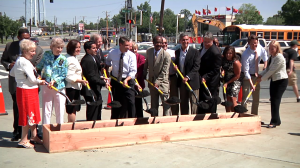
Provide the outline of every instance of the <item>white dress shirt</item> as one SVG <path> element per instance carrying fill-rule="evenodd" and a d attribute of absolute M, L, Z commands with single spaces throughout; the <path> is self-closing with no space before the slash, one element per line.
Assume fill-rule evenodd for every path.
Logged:
<path fill-rule="evenodd" d="M 255 54 L 254 50 L 252 50 L 249 46 L 243 53 L 241 57 L 242 68 L 242 72 L 244 72 L 246 80 L 247 79 L 251 79 L 251 75 L 249 74 L 255 74 Z M 258 63 L 259 63 L 261 59 L 265 62 L 266 60 L 267 62 L 268 58 L 266 50 L 259 44 L 258 45 L 256 51 L 257 51 L 258 57 Z"/>
<path fill-rule="evenodd" d="M 82 79 L 82 69 L 79 62 L 75 56 L 72 56 L 68 54 L 66 55 L 68 64 L 68 70 L 66 78 L 65 78 L 67 82 L 66 87 L 67 88 L 71 88 L 79 90 L 81 90 L 81 83 L 76 83 L 75 81 L 78 79 Z"/>
<path fill-rule="evenodd" d="M 123 54 L 123 69 L 122 78 L 126 78 L 129 76 L 133 79 L 135 79 L 135 76 L 137 72 L 137 66 L 136 55 L 130 51 L 129 50 Z M 106 60 L 106 64 L 109 66 L 112 66 L 112 75 L 118 78 L 119 64 L 121 53 L 120 49 L 115 49 L 109 53 Z"/>

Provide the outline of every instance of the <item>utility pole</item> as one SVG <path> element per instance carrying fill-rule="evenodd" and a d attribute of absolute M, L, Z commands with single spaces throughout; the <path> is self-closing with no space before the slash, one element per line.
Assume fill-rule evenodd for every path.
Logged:
<path fill-rule="evenodd" d="M 125 33 L 127 36 L 127 11 L 125 13 Z M 127 10 L 127 5 L 127 1 L 125 0 L 125 10 Z"/>
<path fill-rule="evenodd" d="M 161 0 L 161 5 L 160 18 L 159 33 L 161 36 L 162 34 L 163 21 L 164 9 L 165 0 Z"/>
<path fill-rule="evenodd" d="M 32 0 L 30 0 L 30 27 L 32 24 Z M 31 34 L 31 27 L 30 29 L 30 36 Z"/>
<path fill-rule="evenodd" d="M 35 5 L 34 10 L 35 14 L 34 12 L 35 20 L 34 19 L 35 22 L 35 26 L 38 26 L 37 20 L 38 22 L 37 15 L 37 0 L 35 0 Z"/>
<path fill-rule="evenodd" d="M 39 0 L 38 1 L 38 22 L 40 25 L 40 4 Z"/>

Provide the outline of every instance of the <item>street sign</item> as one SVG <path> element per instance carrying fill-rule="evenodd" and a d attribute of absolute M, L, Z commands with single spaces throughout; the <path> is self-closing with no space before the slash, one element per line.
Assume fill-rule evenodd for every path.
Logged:
<path fill-rule="evenodd" d="M 125 12 L 130 13 L 130 10 L 122 10 L 122 12 Z"/>

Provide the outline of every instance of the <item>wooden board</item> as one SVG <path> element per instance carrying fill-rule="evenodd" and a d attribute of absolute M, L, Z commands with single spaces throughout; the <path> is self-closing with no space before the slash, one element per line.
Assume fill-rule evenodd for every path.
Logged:
<path fill-rule="evenodd" d="M 247 115 L 243 115 L 243 117 L 238 117 L 239 114 L 229 113 L 222 113 L 218 114 L 186 115 L 178 116 L 153 117 L 138 119 L 126 119 L 97 121 L 94 128 L 92 130 L 93 121 L 60 124 L 43 125 L 44 145 L 48 152 L 57 152 L 79 150 L 98 148 L 120 146 L 153 142 L 175 141 L 202 138 L 206 138 L 226 136 L 246 135 L 251 134 L 256 134 L 261 132 L 261 120 L 260 116 Z"/>

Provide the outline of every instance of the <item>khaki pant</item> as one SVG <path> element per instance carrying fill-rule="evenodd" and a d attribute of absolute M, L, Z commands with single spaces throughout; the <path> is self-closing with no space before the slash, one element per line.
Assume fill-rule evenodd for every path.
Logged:
<path fill-rule="evenodd" d="M 255 90 L 252 94 L 253 101 L 252 102 L 251 114 L 258 115 L 258 110 L 260 95 L 260 84 L 259 84 L 257 85 L 256 86 Z M 251 87 L 250 83 L 248 79 L 244 78 L 242 86 L 243 90 L 242 95 L 243 93 L 242 98 L 242 103 L 243 105 L 248 95 L 252 88 Z M 254 85 L 255 83 L 257 78 L 253 76 L 251 76 L 251 78 Z M 247 108 L 247 104 L 245 104 L 244 107 Z"/>
<path fill-rule="evenodd" d="M 170 97 L 174 96 L 175 97 L 180 97 L 177 95 L 179 95 L 178 91 L 179 89 L 177 85 L 177 77 L 176 75 L 172 75 L 171 77 L 170 75 Z M 171 107 L 172 115 L 178 115 L 179 113 L 179 104 L 175 105 L 172 105 Z"/>
<path fill-rule="evenodd" d="M 198 108 L 197 104 L 191 103 L 194 102 L 196 103 L 197 100 L 196 99 L 190 91 L 189 91 L 184 83 L 182 83 L 180 89 L 180 98 L 181 102 L 180 105 L 181 114 L 183 115 L 187 114 L 197 114 Z M 199 89 L 195 90 L 194 91 L 197 97 L 199 97 Z M 189 111 L 189 99 L 190 101 L 191 109 L 191 113 Z"/>
<path fill-rule="evenodd" d="M 295 72 L 294 70 L 292 74 L 288 76 L 288 86 L 295 86 L 293 85 L 297 84 L 297 76 Z M 287 75 L 290 71 L 290 69 L 287 69 Z"/>

